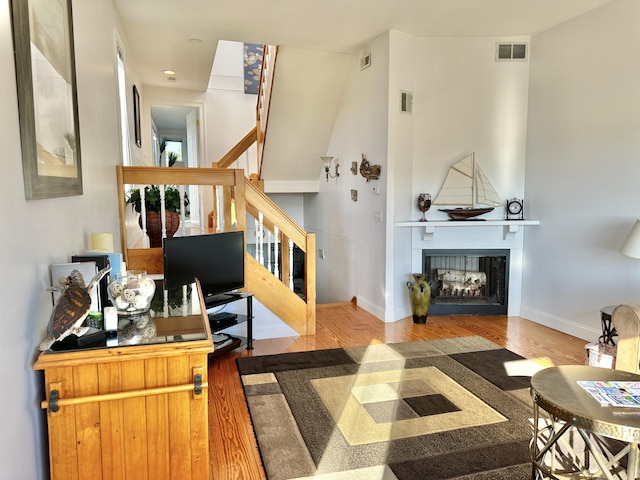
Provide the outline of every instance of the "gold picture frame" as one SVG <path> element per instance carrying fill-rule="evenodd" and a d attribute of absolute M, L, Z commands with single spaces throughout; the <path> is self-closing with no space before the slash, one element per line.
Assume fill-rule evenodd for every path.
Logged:
<path fill-rule="evenodd" d="M 10 0 L 11 6 L 16 76 L 25 196 L 27 200 L 78 195 L 83 194 L 79 130 L 71 0 Z"/>

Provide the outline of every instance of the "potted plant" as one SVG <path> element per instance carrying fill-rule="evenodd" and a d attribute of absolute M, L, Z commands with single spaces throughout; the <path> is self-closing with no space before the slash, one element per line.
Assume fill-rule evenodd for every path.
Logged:
<path fill-rule="evenodd" d="M 150 185 L 145 187 L 145 203 L 147 235 L 149 236 L 151 247 L 162 247 L 161 199 L 159 186 L 155 185 Z M 180 222 L 180 190 L 174 186 L 165 186 L 165 210 L 166 232 L 166 237 L 172 237 L 178 229 Z M 126 203 L 131 204 L 133 209 L 138 213 L 142 213 L 140 189 L 134 189 L 129 192 Z M 188 192 L 184 191 L 184 204 L 185 208 L 189 206 Z M 142 229 L 142 219 L 139 217 L 139 223 Z"/>

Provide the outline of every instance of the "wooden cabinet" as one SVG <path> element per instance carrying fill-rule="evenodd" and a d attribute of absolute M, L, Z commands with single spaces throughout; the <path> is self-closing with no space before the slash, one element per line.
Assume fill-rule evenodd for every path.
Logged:
<path fill-rule="evenodd" d="M 42 404 L 47 410 L 51 479 L 99 479 L 209 479 L 208 403 L 207 386 L 208 354 L 214 350 L 205 310 L 199 295 L 195 295 L 188 310 L 183 309 L 179 315 L 163 315 L 153 320 L 157 335 L 144 345 L 131 345 L 130 339 L 118 338 L 116 346 L 103 346 L 71 351 L 49 351 L 41 353 L 33 368 L 43 370 L 47 398 Z M 193 292 L 200 293 L 194 283 Z"/>

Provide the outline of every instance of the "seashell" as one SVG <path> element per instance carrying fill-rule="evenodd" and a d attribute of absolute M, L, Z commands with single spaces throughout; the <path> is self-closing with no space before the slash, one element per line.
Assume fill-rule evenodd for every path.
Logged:
<path fill-rule="evenodd" d="M 120 296 L 123 290 L 123 286 L 120 284 L 113 282 L 108 286 L 113 297 L 115 297 Z"/>
<path fill-rule="evenodd" d="M 115 305 L 118 310 L 126 310 L 129 306 L 129 302 L 128 302 L 120 296 L 119 296 L 114 299 Z"/>
<path fill-rule="evenodd" d="M 123 290 L 122 294 L 122 298 L 131 304 L 134 300 L 136 295 L 134 290 L 129 288 L 127 288 Z"/>
<path fill-rule="evenodd" d="M 149 297 L 153 295 L 155 291 L 155 282 L 151 279 L 147 278 L 140 282 L 139 290 L 141 294 L 148 298 Z"/>
<path fill-rule="evenodd" d="M 136 295 L 133 302 L 132 302 L 136 309 L 141 309 L 146 307 L 148 297 L 143 295 Z"/>

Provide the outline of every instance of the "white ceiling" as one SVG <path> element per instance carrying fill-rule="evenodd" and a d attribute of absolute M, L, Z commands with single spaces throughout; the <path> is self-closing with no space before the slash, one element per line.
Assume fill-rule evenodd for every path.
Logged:
<path fill-rule="evenodd" d="M 164 130 L 186 131 L 187 127 L 187 123 L 186 119 L 188 114 L 196 110 L 195 107 L 167 106 L 160 106 L 152 105 L 150 108 L 150 112 L 157 129 Z"/>
<path fill-rule="evenodd" d="M 417 37 L 464 37 L 533 35 L 610 1 L 606 0 L 276 0 L 114 0 L 124 26 L 129 49 L 134 56 L 140 83 L 146 86 L 171 87 L 204 91 L 208 84 L 214 55 L 218 40 L 227 40 L 278 45 L 296 48 L 348 53 L 356 53 L 370 40 L 391 29 L 399 30 Z M 174 82 L 168 82 L 162 72 L 172 68 L 176 73 Z"/>

